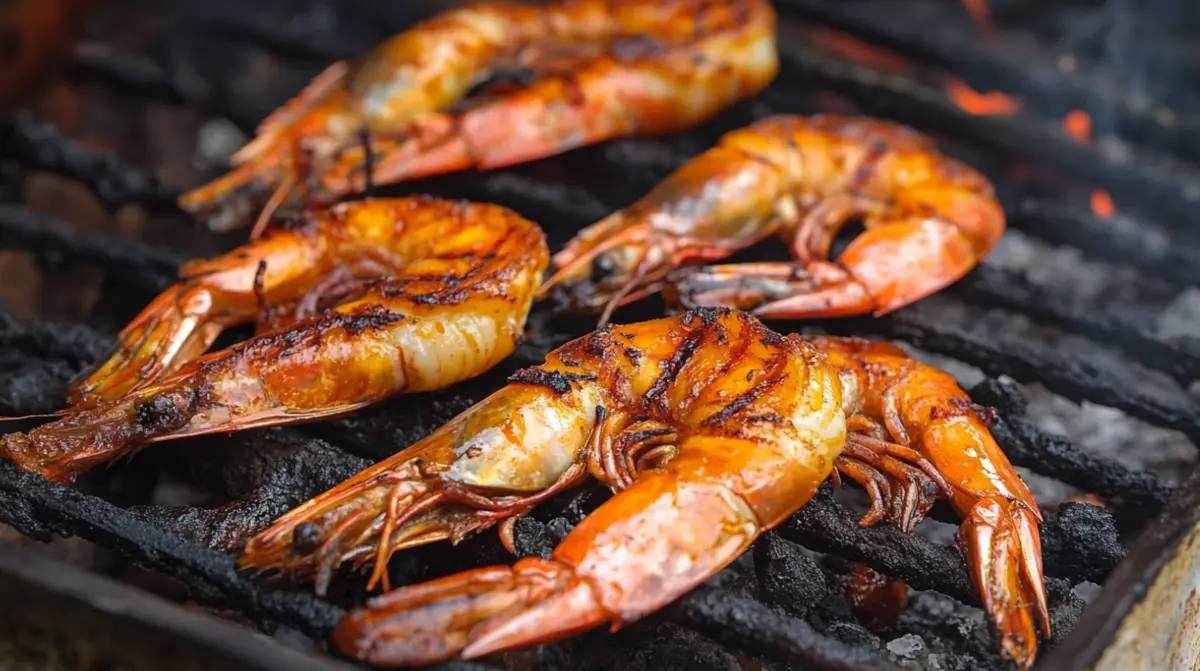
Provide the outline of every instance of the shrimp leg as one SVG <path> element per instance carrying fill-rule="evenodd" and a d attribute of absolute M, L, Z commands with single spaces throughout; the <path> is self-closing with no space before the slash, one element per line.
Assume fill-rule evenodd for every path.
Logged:
<path fill-rule="evenodd" d="M 995 639 L 1003 655 L 1026 669 L 1033 665 L 1038 645 L 1035 626 L 1046 636 L 1051 635 L 1042 564 L 1039 525 L 1042 519 L 1038 505 L 987 429 L 989 413 L 973 404 L 951 376 L 915 359 L 895 345 L 861 339 L 813 336 L 804 339 L 828 355 L 832 364 L 858 378 L 862 401 L 859 411 L 864 420 L 851 425 L 884 427 L 887 441 L 865 429 L 859 441 L 874 450 L 930 464 L 942 477 L 938 478 L 951 505 L 963 519 L 957 540 L 980 596 Z M 923 515 L 928 506 L 905 518 L 910 529 Z"/>
<path fill-rule="evenodd" d="M 866 314 L 882 315 L 921 299 L 959 280 L 992 250 L 1005 230 L 1005 218 L 992 186 L 982 174 L 937 151 L 930 140 L 903 126 L 861 117 L 777 115 L 723 135 L 715 146 L 688 161 L 632 205 L 586 228 L 553 257 L 553 276 L 539 289 L 538 300 L 550 298 L 569 311 L 600 313 L 602 323 L 614 308 L 659 290 L 672 307 L 726 306 L 746 310 L 762 318 L 839 317 Z M 788 242 L 792 261 L 696 266 L 724 258 L 774 236 Z M 836 259 L 830 259 L 833 242 L 844 224 L 861 217 L 865 228 Z"/>
<path fill-rule="evenodd" d="M 375 665 L 395 667 L 426 664 L 454 657 L 474 658 L 512 648 L 553 640 L 609 622 L 613 631 L 663 607 L 734 561 L 759 535 L 806 502 L 827 474 L 817 463 L 799 464 L 781 454 L 764 453 L 759 446 L 748 441 L 684 440 L 677 456 L 660 469 L 643 472 L 633 484 L 596 509 L 560 543 L 549 560 L 526 557 L 511 567 L 484 568 L 397 591 L 375 599 L 340 621 L 332 637 L 339 648 Z M 788 505 L 762 511 L 757 489 L 769 474 L 788 483 L 772 493 L 792 495 Z"/>
<path fill-rule="evenodd" d="M 522 559 L 514 565 L 479 569 L 389 593 L 348 614 L 336 627 L 332 639 L 343 652 L 376 665 L 395 667 L 420 665 L 457 656 L 469 658 L 558 638 L 606 623 L 615 629 L 654 612 L 710 577 L 746 550 L 761 533 L 777 525 L 810 498 L 829 473 L 845 439 L 845 416 L 839 375 L 800 341 L 770 333 L 746 314 L 727 311 L 695 311 L 683 316 L 602 330 L 553 352 L 539 374 L 527 376 L 575 395 L 591 388 L 632 421 L 622 417 L 589 452 L 589 468 L 616 493 L 564 538 L 548 560 Z"/>

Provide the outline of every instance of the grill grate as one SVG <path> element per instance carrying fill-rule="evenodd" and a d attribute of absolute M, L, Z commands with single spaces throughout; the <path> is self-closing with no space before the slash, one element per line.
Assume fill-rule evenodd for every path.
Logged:
<path fill-rule="evenodd" d="M 1155 425 L 1200 438 L 1196 403 L 1171 385 L 1131 383 L 1131 378 L 1156 375 L 1186 385 L 1200 373 L 1200 347 L 1193 338 L 1162 338 L 1149 331 L 1135 299 L 1095 307 L 1068 287 L 1041 282 L 989 262 L 944 293 L 887 317 L 820 323 L 826 331 L 887 336 L 976 367 L 985 375 L 970 395 L 1000 411 L 992 430 L 1014 464 L 1104 498 L 1116 513 L 1076 502 L 1045 510 L 1044 553 L 1056 640 L 1068 633 L 1085 604 L 1071 589 L 1082 582 L 1102 582 L 1126 554 L 1121 540 L 1139 532 L 1164 506 L 1173 488 L 1153 475 L 1094 454 L 1035 426 L 1019 383 L 1036 383 L 1071 400 L 1108 406 Z M 953 145 L 985 154 L 1016 156 L 1107 189 L 1139 218 L 1103 222 L 1080 205 L 1010 179 L 997 179 L 1012 229 L 1049 243 L 1076 247 L 1097 262 L 1133 267 L 1142 277 L 1177 289 L 1198 284 L 1200 247 L 1166 243 L 1171 235 L 1193 240 L 1183 216 L 1200 198 L 1186 148 L 1177 159 L 1153 158 L 1144 150 L 1109 151 L 1068 141 L 1051 122 L 1023 114 L 1009 118 L 975 117 L 951 105 L 940 90 L 913 77 L 885 74 L 809 47 L 798 24 L 784 21 L 784 65 L 779 81 L 766 94 L 694 132 L 656 140 L 624 140 L 504 172 L 429 180 L 399 190 L 500 202 L 543 224 L 555 249 L 581 226 L 627 203 L 726 130 L 767 113 L 811 111 L 807 91 L 830 90 L 853 98 L 863 111 L 947 135 Z M 213 607 L 233 607 L 269 632 L 284 626 L 320 640 L 360 586 L 351 577 L 329 603 L 306 592 L 275 589 L 236 572 L 228 550 L 282 513 L 392 451 L 411 443 L 499 385 L 511 370 L 539 360 L 547 350 L 588 329 L 583 321 L 552 320 L 535 313 L 523 349 L 498 368 L 474 381 L 434 394 L 404 397 L 346 420 L 160 445 L 137 459 L 176 475 L 221 499 L 215 507 L 118 506 L 86 491 L 104 492 L 104 474 L 89 474 L 77 489 L 57 486 L 0 462 L 0 518 L 35 539 L 71 534 L 122 552 L 140 564 L 193 585 L 194 598 Z M 716 668 L 733 662 L 727 648 L 784 665 L 826 668 L 892 668 L 889 656 L 870 647 L 866 630 L 798 605 L 821 601 L 830 590 L 824 571 L 798 546 L 865 564 L 912 586 L 978 606 L 957 549 L 884 526 L 860 530 L 857 512 L 836 501 L 827 483 L 812 502 L 717 579 L 624 634 L 634 652 L 610 652 L 605 631 L 534 649 L 538 668 L 590 668 L 614 654 L 670 654 L 665 666 Z M 121 310 L 133 309 L 167 283 L 185 253 L 118 237 L 83 233 L 15 202 L 0 205 L 0 246 L 99 265 L 128 294 Z M 21 414 L 56 410 L 68 376 L 103 354 L 112 338 L 100 329 L 41 321 L 20 325 L 0 318 L 0 413 Z M 26 169 L 55 172 L 84 183 L 111 209 L 131 203 L 170 212 L 174 189 L 109 153 L 84 147 L 23 112 L 0 128 L 2 156 Z M 1037 96 L 1050 75 L 999 55 L 1005 51 L 934 31 L 919 34 L 836 4 L 779 0 L 780 13 L 843 29 L 936 65 L 974 70 Z M 226 96 L 154 60 L 90 46 L 76 59 L 78 72 L 144 98 L 214 110 L 246 129 L 262 114 L 220 104 Z M 290 61 L 312 62 L 311 75 L 328 59 L 355 54 L 354 40 L 331 29 L 313 35 L 251 16 L 213 18 L 209 27 Z M 941 640 L 952 668 L 1000 668 L 979 620 L 938 611 L 937 596 L 923 595 L 908 607 L 901 625 Z M 517 525 L 517 548 L 522 555 L 543 555 L 604 496 L 595 486 L 548 502 Z M 426 579 L 432 565 L 445 570 L 508 560 L 489 537 L 468 540 L 457 548 L 420 548 L 393 560 L 393 585 Z M 1058 94 L 1115 107 L 1120 134 L 1155 145 L 1168 132 L 1116 99 L 1102 79 L 1069 78 Z M 1011 329 L 988 329 L 982 307 L 1008 311 L 1085 337 L 1094 344 L 1077 349 L 1041 342 Z M 935 507 L 933 518 L 958 523 Z M 713 639 L 697 643 L 687 629 Z M 416 426 L 397 426 L 397 415 Z"/>

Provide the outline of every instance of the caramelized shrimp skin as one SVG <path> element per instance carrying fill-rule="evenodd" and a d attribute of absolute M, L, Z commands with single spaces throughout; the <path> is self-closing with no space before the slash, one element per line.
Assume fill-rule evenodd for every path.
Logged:
<path fill-rule="evenodd" d="M 499 2 L 476 3 L 448 10 L 386 40 L 357 62 L 334 62 L 295 98 L 265 119 L 253 140 L 234 155 L 232 172 L 181 197 L 180 207 L 205 218 L 215 230 L 239 228 L 261 211 L 253 238 L 275 208 L 303 203 L 312 208 L 363 188 L 366 162 L 361 133 L 368 135 L 377 185 L 473 168 L 486 170 L 539 159 L 622 136 L 664 134 L 690 128 L 766 88 L 779 69 L 775 45 L 776 14 L 768 0 L 560 0 L 543 5 Z M 534 81 L 521 85 L 492 85 L 478 98 L 462 101 L 472 87 L 513 68 L 535 74 Z"/>
<path fill-rule="evenodd" d="M 512 548 L 512 524 L 539 502 L 593 475 L 615 493 L 570 533 L 547 560 L 526 558 L 513 565 L 478 569 L 386 593 L 347 615 L 334 630 L 334 641 L 345 654 L 381 667 L 409 667 L 452 658 L 471 658 L 547 641 L 608 623 L 614 629 L 654 612 L 729 564 L 760 535 L 799 509 L 834 469 L 868 487 L 876 504 L 863 525 L 885 518 L 911 530 L 938 497 L 949 498 L 966 518 L 960 542 L 1006 653 L 1028 666 L 1035 650 L 1034 618 L 1046 615 L 1035 502 L 1000 453 L 966 396 L 947 376 L 913 359 L 896 346 L 853 339 L 781 336 L 745 312 L 701 307 L 679 316 L 626 325 L 609 324 L 550 353 L 544 364 L 517 372 L 506 386 L 424 439 L 284 516 L 246 546 L 241 565 L 296 577 L 314 576 L 321 591 L 339 563 L 374 564 L 371 585 L 387 580 L 386 561 L 397 550 L 445 539 L 454 541 L 501 521 L 501 538 Z"/>
<path fill-rule="evenodd" d="M 352 615 L 340 625 L 334 639 L 345 652 L 380 666 L 409 665 L 552 639 L 602 622 L 627 623 L 663 606 L 736 558 L 760 533 L 778 524 L 806 501 L 829 474 L 846 433 L 838 375 L 811 346 L 771 332 L 746 314 L 724 310 L 697 310 L 681 316 L 603 329 L 558 348 L 542 365 L 517 373 L 508 385 L 422 441 L 292 512 L 247 545 L 241 565 L 265 570 L 370 556 L 376 561 L 375 580 L 383 575 L 382 563 L 397 548 L 457 536 L 458 531 L 524 515 L 533 503 L 592 474 L 618 493 L 572 532 L 549 561 L 531 560 L 463 575 L 467 592 L 482 574 L 506 574 L 522 585 L 487 600 L 469 616 L 456 608 L 398 613 L 395 606 L 423 585 L 391 593 L 369 611 Z M 441 631 L 442 626 L 465 626 L 523 598 L 519 631 L 489 626 L 495 637 Z M 300 537 L 321 537 L 322 545 L 296 544 Z M 427 501 L 431 491 L 439 498 L 432 508 Z M 525 579 L 547 584 L 536 590 Z M 639 561 L 618 560 L 634 552 Z"/>
<path fill-rule="evenodd" d="M 768 117 L 723 136 L 714 147 L 687 162 L 636 202 L 585 229 L 553 257 L 554 275 L 539 289 L 538 300 L 551 299 L 568 311 L 599 313 L 603 323 L 614 308 L 660 290 L 669 304 L 681 308 L 703 305 L 735 307 L 765 318 L 838 317 L 870 313 L 879 316 L 925 297 L 960 279 L 994 248 L 1007 224 L 988 180 L 975 170 L 938 152 L 931 141 L 908 127 L 865 117 L 779 115 Z M 794 261 L 689 267 L 723 258 L 772 237 L 781 237 L 789 246 Z M 833 261 L 828 260 L 835 235 L 846 222 L 862 217 L 866 229 Z"/>
<path fill-rule="evenodd" d="M 343 415 L 396 394 L 440 389 L 489 370 L 513 351 L 521 337 L 534 290 L 549 259 L 543 233 L 534 224 L 499 206 L 416 197 L 348 203 L 317 212 L 216 259 L 188 264 L 182 280 L 159 297 L 125 329 L 115 354 L 72 391 L 78 405 L 62 411 L 63 418 L 25 433 L 0 436 L 6 458 L 54 480 L 70 481 L 80 472 L 150 443 L 190 436 L 304 422 Z M 201 356 L 224 327 L 256 321 L 263 308 L 281 307 L 250 341 Z"/>
<path fill-rule="evenodd" d="M 912 482 L 931 469 L 941 480 L 942 493 L 963 520 L 957 539 L 990 625 L 993 637 L 1004 656 L 1024 668 L 1032 667 L 1038 648 L 1037 630 L 1050 637 L 1050 625 L 1041 554 L 1040 529 L 1042 514 L 1031 492 L 1001 450 L 987 428 L 991 412 L 974 404 L 950 375 L 915 359 L 895 345 L 856 338 L 809 337 L 805 340 L 828 356 L 830 363 L 846 374 L 853 374 L 863 393 L 858 415 L 852 419 L 847 452 L 839 463 L 839 471 L 867 486 L 872 493 L 874 508 L 863 521 L 864 526 L 876 523 L 885 507 L 894 511 L 888 515 L 903 528 L 911 531 L 934 503 L 934 491 L 921 492 L 919 485 L 898 493 L 901 475 Z M 893 468 L 886 474 L 855 459 L 857 452 L 874 461 L 879 453 L 900 456 L 912 463 L 927 462 L 932 468 L 904 474 Z M 848 449 L 857 441 L 877 450 L 875 457 L 863 450 Z M 879 494 L 890 487 L 894 493 L 890 496 Z"/>

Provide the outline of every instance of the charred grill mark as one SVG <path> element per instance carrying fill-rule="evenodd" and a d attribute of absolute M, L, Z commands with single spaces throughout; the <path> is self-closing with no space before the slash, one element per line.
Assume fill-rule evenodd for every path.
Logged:
<path fill-rule="evenodd" d="M 671 358 L 663 362 L 660 367 L 660 375 L 642 400 L 643 408 L 657 407 L 665 412 L 665 402 L 662 398 L 670 384 L 677 378 L 680 372 L 696 353 L 708 330 L 703 327 L 692 331 Z"/>
<path fill-rule="evenodd" d="M 381 306 L 364 306 L 355 312 L 348 314 L 336 313 L 322 318 L 318 325 L 327 328 L 335 328 L 343 330 L 349 337 L 355 337 L 367 331 L 388 328 L 406 319 L 407 315 L 393 311 Z"/>
<path fill-rule="evenodd" d="M 705 326 L 719 322 L 722 317 L 735 313 L 731 309 L 723 307 L 702 307 L 689 308 L 682 321 L 691 326 L 698 317 Z M 737 313 L 740 318 L 745 322 L 745 317 L 743 313 Z"/>
<path fill-rule="evenodd" d="M 740 395 L 720 410 L 704 420 L 703 425 L 708 426 L 716 426 L 724 423 L 736 413 L 751 404 L 768 391 L 784 382 L 789 376 L 785 374 L 779 374 L 779 370 L 787 364 L 788 354 L 780 351 L 772 360 L 769 365 L 769 372 L 750 389 Z"/>
<path fill-rule="evenodd" d="M 641 351 L 635 348 L 621 344 L 617 344 L 617 346 L 622 351 L 633 367 L 636 367 L 640 364 L 642 357 Z"/>
<path fill-rule="evenodd" d="M 778 413 L 764 413 L 766 414 L 751 415 L 744 418 L 744 423 L 768 423 L 777 424 L 785 422 L 786 418 L 782 415 Z"/>
<path fill-rule="evenodd" d="M 508 383 L 521 384 L 549 388 L 557 394 L 562 395 L 571 391 L 573 382 L 595 382 L 598 378 L 595 374 L 574 373 L 558 371 L 549 371 L 536 367 L 532 367 L 515 371 L 508 379 Z"/>
<path fill-rule="evenodd" d="M 946 405 L 939 405 L 932 408 L 930 412 L 930 421 L 938 421 L 961 416 L 974 417 L 986 426 L 990 426 L 994 418 L 994 411 L 990 408 L 976 404 L 967 399 L 954 398 Z"/>
<path fill-rule="evenodd" d="M 739 338 L 734 349 L 727 356 L 723 357 L 721 365 L 709 375 L 707 379 L 701 384 L 694 384 L 688 396 L 688 402 L 702 395 L 713 385 L 725 377 L 733 366 L 744 358 L 754 340 L 744 335 Z M 722 324 L 717 324 L 718 332 L 718 343 L 723 347 L 728 344 L 728 332 Z"/>
<path fill-rule="evenodd" d="M 628 434 L 628 440 L 635 442 L 639 442 L 654 437 L 669 435 L 675 433 L 674 429 L 665 427 L 663 428 L 649 429 L 638 431 Z"/>

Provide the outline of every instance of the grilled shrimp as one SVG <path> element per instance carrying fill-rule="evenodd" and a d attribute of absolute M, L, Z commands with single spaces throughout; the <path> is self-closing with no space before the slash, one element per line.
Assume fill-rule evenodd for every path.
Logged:
<path fill-rule="evenodd" d="M 393 395 L 439 389 L 486 372 L 514 351 L 549 256 L 543 232 L 533 223 L 500 206 L 417 197 L 343 203 L 268 230 L 266 235 L 216 259 L 193 261 L 182 267 L 182 279 L 158 297 L 120 333 L 115 353 L 73 389 L 65 417 L 28 432 L 0 436 L 4 455 L 25 469 L 58 481 L 72 481 L 79 472 L 154 442 L 198 435 L 304 422 L 343 415 Z M 223 328 L 258 321 L 258 332 L 251 340 L 204 355 Z"/>
<path fill-rule="evenodd" d="M 1005 217 L 988 180 L 975 170 L 938 152 L 930 140 L 907 127 L 867 117 L 816 116 L 772 116 L 722 136 L 717 145 L 686 163 L 634 204 L 585 229 L 552 258 L 554 274 L 539 290 L 538 299 L 553 298 L 567 311 L 600 312 L 604 322 L 614 308 L 661 290 L 669 304 L 680 307 L 723 305 L 743 309 L 763 318 L 814 318 L 886 313 L 930 295 L 960 279 L 991 251 L 1005 231 Z M 775 235 L 788 242 L 794 262 L 747 263 L 676 269 L 725 257 Z M 827 260 L 836 234 L 845 223 L 861 216 L 866 228 L 834 261 Z"/>
<path fill-rule="evenodd" d="M 427 437 L 281 517 L 246 545 L 239 564 L 300 579 L 314 576 L 320 593 L 339 564 L 374 565 L 370 585 L 387 582 L 386 563 L 396 550 L 447 539 L 453 541 L 499 523 L 502 541 L 512 550 L 512 523 L 547 498 L 594 476 L 616 494 L 567 535 L 548 560 L 525 558 L 513 565 L 478 569 L 385 594 L 350 612 L 336 627 L 333 641 L 347 655 L 384 667 L 416 666 L 455 657 L 470 658 L 559 638 L 609 622 L 614 629 L 658 610 L 722 569 L 760 536 L 799 509 L 834 469 L 867 486 L 876 504 L 862 524 L 888 517 L 911 529 L 938 497 L 949 497 L 966 517 L 963 547 L 993 620 L 1013 657 L 1033 659 L 1032 609 L 1046 621 L 1036 504 L 990 437 L 978 411 L 952 380 L 887 344 L 776 334 L 746 312 L 701 307 L 677 316 L 621 326 L 607 325 L 550 353 L 544 364 L 517 372 L 507 385 Z"/>
<path fill-rule="evenodd" d="M 247 224 L 252 213 L 261 212 L 252 238 L 275 209 L 307 193 L 309 208 L 363 187 L 366 163 L 374 162 L 373 182 L 384 184 L 472 168 L 487 170 L 543 158 L 586 145 L 633 134 L 665 134 L 693 127 L 765 88 L 778 72 L 775 44 L 776 15 L 768 0 L 559 0 L 543 6 L 503 2 L 478 3 L 446 11 L 388 39 L 356 63 L 334 62 L 296 97 L 262 121 L 255 138 L 233 156 L 234 171 L 181 197 L 180 207 L 206 218 L 213 229 L 228 230 Z M 515 68 L 539 77 L 526 85 L 500 83 L 455 108 L 475 85 Z M 370 149 L 359 139 L 366 133 Z"/>

